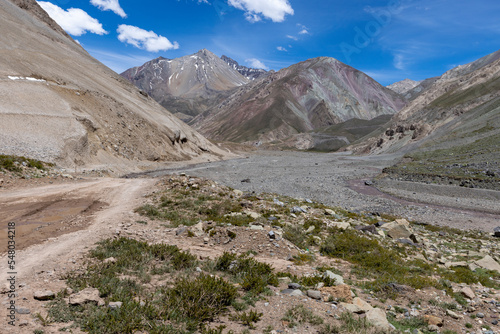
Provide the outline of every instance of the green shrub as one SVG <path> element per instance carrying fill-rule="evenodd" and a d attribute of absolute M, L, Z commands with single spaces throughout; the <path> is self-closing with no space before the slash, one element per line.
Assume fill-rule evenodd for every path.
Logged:
<path fill-rule="evenodd" d="M 216 260 L 215 270 L 226 272 L 230 274 L 241 283 L 242 288 L 247 291 L 257 294 L 263 293 L 267 285 L 278 285 L 278 281 L 276 276 L 273 271 L 273 269 L 270 265 L 256 261 L 256 260 L 245 255 L 239 256 L 226 252 Z"/>
<path fill-rule="evenodd" d="M 185 278 L 180 278 L 175 282 L 173 287 L 166 289 L 162 292 L 162 296 L 159 302 L 162 310 L 166 313 L 167 318 L 174 320 L 181 320 L 185 318 L 198 322 L 211 321 L 218 315 L 224 313 L 235 299 L 237 295 L 237 289 L 223 279 L 203 274 L 193 279 Z"/>
<path fill-rule="evenodd" d="M 323 319 L 320 317 L 314 314 L 311 310 L 306 308 L 302 303 L 293 307 L 287 311 L 283 319 L 285 321 L 289 322 L 289 327 L 291 328 L 296 326 L 296 322 L 300 323 L 300 324 L 304 323 L 308 323 L 312 325 L 319 325 L 323 323 Z"/>
<path fill-rule="evenodd" d="M 230 316 L 230 319 L 236 321 L 240 321 L 243 325 L 248 327 L 251 329 L 255 329 L 254 323 L 258 323 L 263 315 L 264 314 L 251 309 L 248 313 L 244 312 L 240 313 Z"/>

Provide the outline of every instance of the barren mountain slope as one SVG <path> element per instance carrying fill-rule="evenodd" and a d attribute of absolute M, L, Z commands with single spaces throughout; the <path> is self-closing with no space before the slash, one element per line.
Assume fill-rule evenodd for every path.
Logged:
<path fill-rule="evenodd" d="M 284 139 L 296 134 L 337 124 L 353 118 L 372 119 L 381 115 L 395 113 L 405 104 L 396 93 L 382 86 L 366 75 L 332 58 L 317 58 L 308 60 L 264 77 L 236 90 L 228 99 L 194 119 L 190 124 L 208 137 L 214 139 L 241 142 L 260 141 L 264 143 Z"/>
<path fill-rule="evenodd" d="M 140 161 L 187 160 L 207 154 L 207 158 L 221 152 L 200 135 L 170 114 L 152 99 L 141 94 L 138 89 L 93 58 L 57 26 L 34 0 L 17 1 L 21 6 L 6 0 L 0 0 L 0 7 L 0 129 L 0 153 L 6 154 L 23 155 L 47 161 L 56 162 L 62 166 L 115 164 L 129 170 Z"/>
<path fill-rule="evenodd" d="M 248 83 L 249 79 L 242 76 L 237 70 L 232 68 L 225 62 L 208 50 L 203 49 L 195 54 L 175 59 L 168 59 L 161 57 L 148 62 L 139 67 L 134 67 L 120 74 L 142 90 L 146 92 L 162 105 L 184 120 L 189 120 L 212 105 L 221 101 L 220 93 Z"/>
<path fill-rule="evenodd" d="M 394 83 L 386 87 L 394 91 L 399 94 L 404 95 L 409 91 L 411 90 L 420 84 L 420 82 L 409 79 L 404 79 L 404 80 L 397 82 Z"/>
<path fill-rule="evenodd" d="M 392 152 L 407 153 L 407 158 L 391 172 L 407 175 L 404 179 L 431 179 L 442 182 L 471 186 L 478 186 L 494 189 L 500 189 L 500 109 L 500 59 L 489 62 L 496 53 L 476 62 L 449 71 L 442 76 L 431 86 L 394 117 L 386 131 L 361 140 L 358 146 L 353 149 L 359 152 L 383 153 Z"/>

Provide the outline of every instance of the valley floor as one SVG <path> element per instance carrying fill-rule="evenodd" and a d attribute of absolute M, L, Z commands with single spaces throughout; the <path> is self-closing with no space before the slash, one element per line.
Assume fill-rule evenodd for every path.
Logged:
<path fill-rule="evenodd" d="M 158 176 L 178 172 L 184 172 L 188 174 L 208 178 L 242 191 L 269 192 L 294 197 L 306 198 L 332 206 L 337 206 L 348 210 L 390 214 L 418 222 L 464 229 L 477 229 L 490 232 L 500 224 L 500 192 L 487 190 L 463 188 L 456 186 L 452 186 L 384 180 L 376 180 L 374 186 L 366 186 L 364 181 L 370 181 L 381 173 L 382 169 L 393 164 L 399 157 L 395 155 L 361 156 L 354 156 L 344 153 L 312 153 L 281 151 L 256 151 L 245 154 L 247 158 L 215 162 L 177 169 L 170 169 L 145 174 L 151 176 Z"/>

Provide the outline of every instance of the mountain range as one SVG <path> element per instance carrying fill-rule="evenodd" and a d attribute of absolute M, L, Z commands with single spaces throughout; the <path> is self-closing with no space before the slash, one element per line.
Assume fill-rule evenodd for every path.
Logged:
<path fill-rule="evenodd" d="M 277 72 L 267 72 L 240 66 L 233 60 L 225 56 L 221 58 L 206 50 L 202 50 L 195 54 L 174 60 L 156 59 L 136 68 L 125 71 L 122 75 L 150 95 L 167 108 L 207 137 L 219 141 L 231 141 L 245 143 L 272 143 L 277 141 L 298 148 L 315 148 L 314 140 L 306 140 L 292 137 L 354 119 L 370 120 L 382 115 L 393 115 L 404 106 L 405 102 L 398 94 L 382 86 L 363 73 L 332 58 L 325 57 L 308 60 Z M 342 146 L 351 143 L 348 138 L 323 133 L 320 140 L 324 144 L 325 136 L 334 143 L 332 147 Z M 210 76 L 201 76 L 210 82 L 200 81 L 199 66 L 192 59 L 202 59 L 210 71 Z M 179 80 L 189 87 L 188 94 L 176 90 L 178 84 L 174 79 L 180 75 Z M 172 72 L 172 65 L 178 62 L 182 64 L 180 72 Z M 225 85 L 209 83 L 230 83 Z"/>
<path fill-rule="evenodd" d="M 443 75 L 418 82 L 405 80 L 385 88 L 365 74 L 333 58 L 323 57 L 310 59 L 275 72 L 248 68 L 225 56 L 220 58 L 208 50 L 176 59 L 158 58 L 118 75 L 93 58 L 61 29 L 33 0 L 0 1 L 0 42 L 3 46 L 0 61 L 0 154 L 22 155 L 67 166 L 93 166 L 116 165 L 123 169 L 140 167 L 158 161 L 203 160 L 223 158 L 228 154 L 207 139 L 273 147 L 328 151 L 343 149 L 365 154 L 395 153 L 406 156 L 401 163 L 386 171 L 400 177 L 443 177 L 450 181 L 468 178 L 495 188 L 500 178 L 500 51 L 447 71 Z"/>

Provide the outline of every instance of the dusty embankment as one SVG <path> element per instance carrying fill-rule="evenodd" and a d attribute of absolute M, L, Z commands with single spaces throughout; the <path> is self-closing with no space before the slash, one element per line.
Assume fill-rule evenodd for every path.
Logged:
<path fill-rule="evenodd" d="M 333 206 L 337 206 L 351 210 L 391 214 L 424 223 L 449 226 L 464 229 L 478 229 L 490 232 L 498 225 L 500 220 L 499 193 L 494 191 L 485 191 L 477 189 L 466 189 L 458 187 L 420 184 L 408 182 L 390 183 L 381 183 L 380 187 L 386 194 L 364 184 L 364 180 L 370 180 L 378 175 L 384 168 L 393 164 L 399 157 L 394 155 L 364 156 L 353 156 L 343 153 L 326 154 L 295 152 L 260 152 L 247 153 L 247 158 L 196 165 L 184 168 L 153 172 L 145 174 L 151 176 L 159 176 L 175 172 L 185 172 L 192 175 L 205 177 L 243 191 L 272 192 L 289 196 L 307 198 Z"/>

